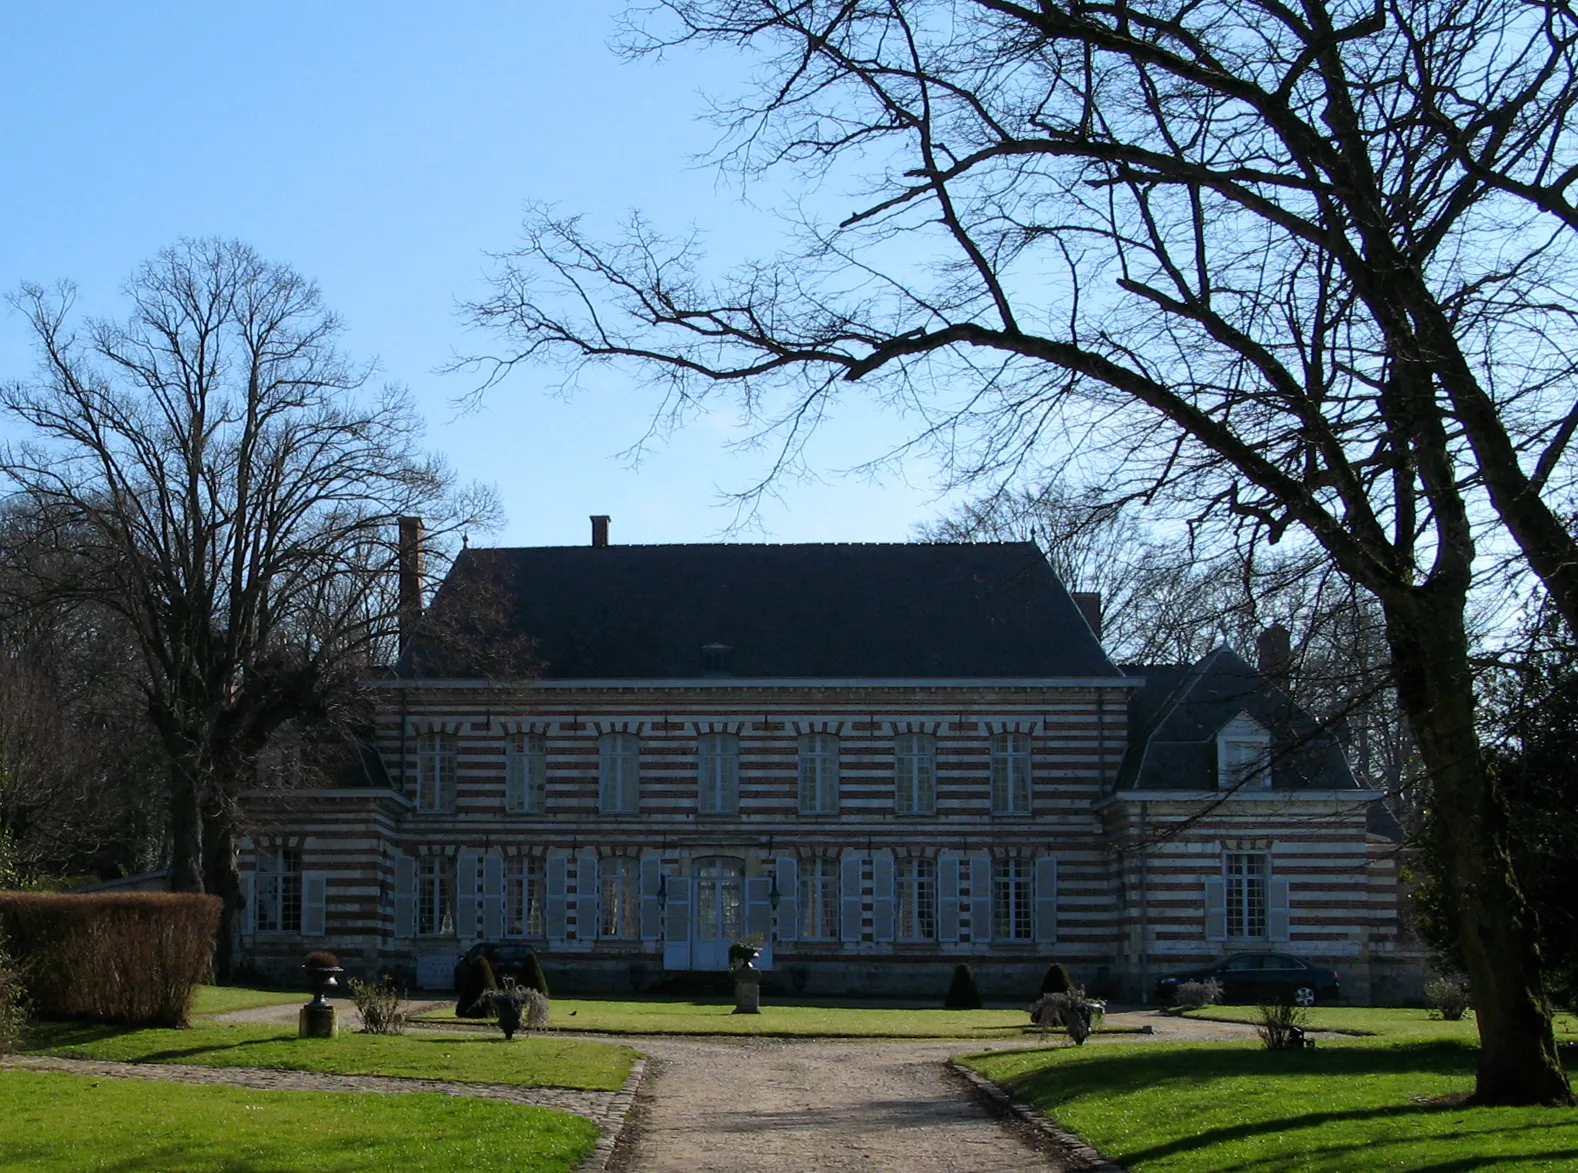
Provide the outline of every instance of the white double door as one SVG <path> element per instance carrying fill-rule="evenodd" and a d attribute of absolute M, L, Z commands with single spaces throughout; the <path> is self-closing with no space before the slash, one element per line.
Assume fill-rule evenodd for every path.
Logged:
<path fill-rule="evenodd" d="M 729 947 L 744 938 L 744 860 L 731 857 L 706 857 L 694 861 L 692 871 L 695 920 L 692 948 L 692 969 L 720 971 L 728 969 Z"/>

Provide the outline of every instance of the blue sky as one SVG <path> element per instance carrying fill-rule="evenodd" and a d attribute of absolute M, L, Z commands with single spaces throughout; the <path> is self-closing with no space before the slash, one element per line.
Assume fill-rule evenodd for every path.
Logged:
<path fill-rule="evenodd" d="M 736 515 L 718 504 L 720 491 L 747 488 L 762 472 L 762 457 L 725 448 L 738 433 L 726 415 L 700 421 L 650 452 L 635 469 L 619 456 L 645 433 L 654 400 L 638 388 L 609 384 L 566 403 L 550 394 L 552 372 L 520 372 L 469 415 L 453 406 L 473 385 L 466 376 L 434 373 L 455 353 L 481 348 L 455 316 L 456 302 L 481 295 L 489 254 L 514 244 L 525 200 L 547 201 L 605 227 L 634 207 L 673 230 L 702 226 L 719 255 L 742 256 L 770 244 L 776 223 L 693 162 L 717 133 L 699 119 L 703 91 L 728 92 L 748 65 L 717 54 L 623 63 L 607 47 L 621 3 L 522 1 L 238 4 L 156 2 L 8 4 L 0 31 L 0 163 L 0 289 L 25 281 L 75 280 L 87 312 L 119 313 L 118 289 L 137 263 L 182 236 L 234 236 L 315 279 L 349 326 L 343 344 L 354 357 L 379 357 L 386 376 L 411 385 L 429 418 L 431 442 L 469 478 L 497 484 L 510 520 L 490 543 L 584 543 L 589 512 L 613 514 L 616 542 L 716 540 Z M 785 485 L 748 537 L 783 541 L 904 540 L 913 524 L 944 509 L 932 486 L 933 469 L 917 460 L 879 482 L 837 474 L 883 452 L 904 435 L 902 422 L 855 403 L 832 421 L 812 450 L 820 481 Z M 33 361 L 17 314 L 0 313 L 0 379 L 24 377 Z"/>

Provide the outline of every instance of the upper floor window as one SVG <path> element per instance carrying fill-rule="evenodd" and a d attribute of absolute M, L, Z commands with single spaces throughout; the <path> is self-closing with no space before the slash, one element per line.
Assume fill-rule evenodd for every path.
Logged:
<path fill-rule="evenodd" d="M 607 857 L 599 862 L 600 903 L 599 932 L 602 937 L 617 938 L 632 938 L 639 935 L 637 868 L 637 860 L 621 857 Z"/>
<path fill-rule="evenodd" d="M 1005 733 L 995 734 L 992 739 L 990 762 L 992 813 L 997 814 L 1030 814 L 1032 749 L 1030 735 L 1023 733 Z"/>
<path fill-rule="evenodd" d="M 544 738 L 535 734 L 516 734 L 511 737 L 506 745 L 505 810 L 514 813 L 541 813 L 545 807 L 546 771 L 546 747 Z"/>
<path fill-rule="evenodd" d="M 599 810 L 605 814 L 636 814 L 639 809 L 639 778 L 640 750 L 638 737 L 630 733 L 608 733 L 599 738 Z"/>
<path fill-rule="evenodd" d="M 831 733 L 809 733 L 801 736 L 798 749 L 799 811 L 803 814 L 837 814 L 839 809 L 839 739 Z"/>
<path fill-rule="evenodd" d="M 895 811 L 900 814 L 934 814 L 936 807 L 935 778 L 935 739 L 928 734 L 906 733 L 895 738 Z"/>
<path fill-rule="evenodd" d="M 440 731 L 429 731 L 419 735 L 417 758 L 417 809 L 423 811 L 449 811 L 455 808 L 456 773 L 456 739 L 454 734 Z"/>
<path fill-rule="evenodd" d="M 937 866 L 935 860 L 923 858 L 902 858 L 896 861 L 897 913 L 896 934 L 899 940 L 934 940 L 937 936 L 936 910 L 937 904 Z"/>
<path fill-rule="evenodd" d="M 417 867 L 416 918 L 415 928 L 418 935 L 454 935 L 456 931 L 455 918 L 455 859 L 440 855 L 426 855 L 419 858 Z"/>
<path fill-rule="evenodd" d="M 993 884 L 993 935 L 996 940 L 1031 940 L 1033 936 L 1033 886 L 1031 860 L 1015 859 L 994 859 L 992 868 Z"/>
<path fill-rule="evenodd" d="M 1267 937 L 1267 880 L 1269 871 L 1267 855 L 1260 853 L 1226 853 L 1224 861 L 1226 905 L 1226 931 L 1228 937 L 1261 939 Z"/>
<path fill-rule="evenodd" d="M 504 927 L 507 937 L 544 937 L 545 874 L 542 860 L 534 857 L 516 855 L 505 858 L 504 879 Z"/>
<path fill-rule="evenodd" d="M 839 934 L 839 888 L 838 861 L 831 858 L 814 858 L 801 861 L 799 867 L 799 905 L 801 922 L 799 936 L 803 939 L 835 939 Z"/>
<path fill-rule="evenodd" d="M 709 733 L 701 736 L 698 742 L 698 811 L 703 814 L 737 814 L 739 810 L 739 743 L 736 735 L 725 733 Z"/>
<path fill-rule="evenodd" d="M 255 927 L 257 932 L 299 933 L 301 929 L 302 889 L 300 851 L 293 847 L 280 847 L 270 850 L 260 850 L 257 861 Z"/>
<path fill-rule="evenodd" d="M 1220 730 L 1217 736 L 1218 762 L 1218 784 L 1221 789 L 1266 788 L 1272 785 L 1270 734 L 1246 713 L 1241 713 Z"/>

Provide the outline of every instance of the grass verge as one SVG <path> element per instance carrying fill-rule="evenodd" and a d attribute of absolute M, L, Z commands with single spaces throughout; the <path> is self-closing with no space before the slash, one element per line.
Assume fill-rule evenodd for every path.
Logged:
<path fill-rule="evenodd" d="M 431 1094 L 388 1095 L 270 1091 L 0 1070 L 0 1148 L 7 1173 L 275 1173 L 387 1173 L 451 1173 L 463 1169 L 529 1169 L 536 1173 L 568 1173 L 592 1150 L 597 1137 L 596 1126 L 580 1117 L 533 1107 Z"/>
<path fill-rule="evenodd" d="M 1406 1038 L 1447 1038 L 1475 1040 L 1479 1037 L 1472 1013 L 1454 1023 L 1431 1017 L 1428 1010 L 1416 1008 L 1328 1007 L 1316 1006 L 1307 1010 L 1310 1028 L 1361 1036 L 1373 1036 L 1397 1039 Z M 1218 1005 L 1198 1010 L 1183 1011 L 1182 1016 L 1202 1020 L 1241 1023 L 1258 1022 L 1258 1008 L 1254 1006 Z M 1554 1025 L 1559 1038 L 1572 1037 L 1578 1030 L 1578 1022 L 1571 1014 L 1558 1014 Z"/>
<path fill-rule="evenodd" d="M 1175 1044 L 1043 1049 L 972 1056 L 967 1062 L 1086 1139 L 1109 1158 L 1136 1173 L 1344 1173 L 1357 1169 L 1407 1173 L 1433 1171 L 1570 1169 L 1578 1159 L 1578 1112 L 1566 1109 L 1523 1108 L 1469 1109 L 1429 1103 L 1433 1098 L 1470 1090 L 1478 1048 L 1453 1038 L 1324 1042 L 1314 1050 L 1268 1053 L 1256 1043 Z"/>
<path fill-rule="evenodd" d="M 499 1036 L 423 1033 L 398 1036 L 345 1033 L 332 1040 L 297 1039 L 293 1028 L 252 1024 L 204 1024 L 185 1030 L 143 1029 L 42 1023 L 30 1033 L 28 1051 L 65 1056 L 133 1062 L 259 1067 L 342 1075 L 371 1075 L 616 1091 L 629 1074 L 636 1054 L 628 1047 L 559 1037 L 522 1036 L 509 1043 Z"/>
<path fill-rule="evenodd" d="M 192 1015 L 210 1015 L 257 1008 L 266 1006 L 290 1004 L 304 1004 L 312 997 L 308 993 L 238 987 L 201 985 L 195 989 L 191 1011 Z"/>

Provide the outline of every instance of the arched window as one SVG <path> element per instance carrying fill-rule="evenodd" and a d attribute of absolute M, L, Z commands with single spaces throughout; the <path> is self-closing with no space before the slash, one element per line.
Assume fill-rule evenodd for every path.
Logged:
<path fill-rule="evenodd" d="M 824 732 L 803 734 L 799 740 L 798 766 L 799 784 L 799 810 L 801 814 L 836 814 L 839 810 L 839 766 L 840 744 L 837 736 Z"/>
<path fill-rule="evenodd" d="M 511 737 L 506 745 L 505 810 L 514 813 L 542 813 L 545 808 L 546 762 L 546 747 L 544 737 L 534 734 L 516 734 Z"/>
<path fill-rule="evenodd" d="M 452 811 L 455 805 L 456 757 L 455 734 L 441 731 L 430 731 L 419 735 L 417 758 L 417 808 L 421 811 Z"/>
<path fill-rule="evenodd" d="M 898 814 L 934 814 L 936 807 L 935 780 L 935 739 L 928 734 L 906 733 L 895 738 L 895 809 Z"/>
<path fill-rule="evenodd" d="M 1030 814 L 1032 749 L 1030 735 L 1023 733 L 1005 733 L 994 734 L 991 743 L 990 771 L 991 777 L 991 813 L 1003 815 L 1021 815 Z"/>
<path fill-rule="evenodd" d="M 639 774 L 640 750 L 638 737 L 630 733 L 608 733 L 599 738 L 599 810 L 605 814 L 636 814 L 639 809 Z"/>
<path fill-rule="evenodd" d="M 739 744 L 736 735 L 725 733 L 709 733 L 701 736 L 698 742 L 698 812 L 704 814 L 737 814 L 739 810 Z"/>

